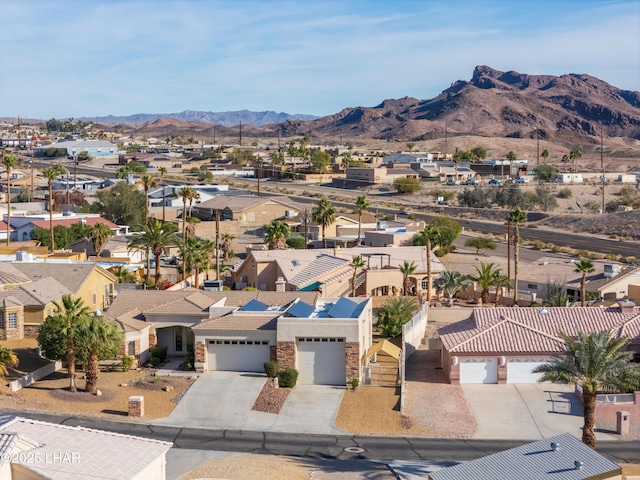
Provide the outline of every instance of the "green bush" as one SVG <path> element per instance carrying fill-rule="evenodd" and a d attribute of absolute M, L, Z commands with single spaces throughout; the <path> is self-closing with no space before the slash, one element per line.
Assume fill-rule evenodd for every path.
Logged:
<path fill-rule="evenodd" d="M 149 361 L 149 365 L 152 367 L 157 367 L 161 363 L 159 359 L 159 358 L 152 356 Z"/>
<path fill-rule="evenodd" d="M 154 357 L 158 359 L 160 364 L 161 363 L 165 362 L 165 361 L 167 357 L 167 346 L 155 346 L 157 347 L 153 347 L 150 351 L 152 359 Z"/>
<path fill-rule="evenodd" d="M 276 361 L 270 361 L 264 363 L 264 370 L 266 375 L 270 378 L 274 378 L 278 376 L 278 369 L 279 371 L 278 365 Z"/>
<path fill-rule="evenodd" d="M 559 190 L 557 196 L 560 198 L 567 199 L 572 197 L 572 192 L 570 188 L 563 188 Z"/>
<path fill-rule="evenodd" d="M 279 379 L 280 385 L 286 388 L 292 388 L 296 385 L 298 376 L 298 370 L 291 368 L 286 368 L 280 374 Z"/>
<path fill-rule="evenodd" d="M 128 371 L 133 367 L 134 361 L 134 357 L 126 355 L 122 358 L 122 366 L 123 372 L 127 372 Z"/>
<path fill-rule="evenodd" d="M 438 249 L 434 251 L 434 255 L 439 258 L 445 257 L 446 253 L 445 251 L 441 249 Z"/>

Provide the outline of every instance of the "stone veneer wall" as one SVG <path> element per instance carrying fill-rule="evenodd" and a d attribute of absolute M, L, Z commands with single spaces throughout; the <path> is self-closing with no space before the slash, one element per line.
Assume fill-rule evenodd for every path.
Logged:
<path fill-rule="evenodd" d="M 27 338 L 37 338 L 42 324 L 36 323 L 25 323 L 24 326 L 24 337 Z"/>
<path fill-rule="evenodd" d="M 277 353 L 276 353 L 278 365 L 280 370 L 287 368 L 296 368 L 296 347 L 295 342 L 278 342 L 276 347 Z"/>
<path fill-rule="evenodd" d="M 345 374 L 347 380 L 353 378 L 361 379 L 360 345 L 358 342 L 345 342 Z"/>
<path fill-rule="evenodd" d="M 204 343 L 200 342 L 199 342 L 195 345 L 194 350 L 194 362 L 197 363 L 205 363 L 207 362 L 206 355 L 206 347 Z"/>
<path fill-rule="evenodd" d="M 277 363 L 277 347 L 273 345 L 270 345 L 270 361 L 276 361 Z"/>
<path fill-rule="evenodd" d="M 150 349 L 154 348 L 157 344 L 157 336 L 154 329 L 153 333 L 150 328 L 149 339 L 149 349 Z"/>

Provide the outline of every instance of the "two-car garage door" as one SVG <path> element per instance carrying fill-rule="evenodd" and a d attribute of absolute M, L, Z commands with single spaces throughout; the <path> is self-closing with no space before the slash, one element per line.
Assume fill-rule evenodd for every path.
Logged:
<path fill-rule="evenodd" d="M 208 370 L 259 372 L 264 372 L 264 363 L 270 361 L 270 353 L 269 342 L 264 340 L 209 340 L 208 345 Z"/>
<path fill-rule="evenodd" d="M 296 343 L 297 351 L 297 364 L 299 372 L 298 383 L 303 384 L 345 385 L 345 343 L 343 338 L 298 338 Z"/>

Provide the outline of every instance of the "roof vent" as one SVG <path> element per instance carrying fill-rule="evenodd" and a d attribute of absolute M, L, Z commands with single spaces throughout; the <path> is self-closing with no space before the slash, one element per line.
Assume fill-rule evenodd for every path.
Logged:
<path fill-rule="evenodd" d="M 556 442 L 552 442 L 550 445 L 552 451 L 557 451 L 560 445 Z"/>
<path fill-rule="evenodd" d="M 549 311 L 545 308 L 543 308 L 539 310 L 539 312 L 541 315 L 545 315 L 549 313 Z"/>
<path fill-rule="evenodd" d="M 577 460 L 574 463 L 576 471 L 577 470 L 581 470 L 584 465 L 584 462 Z"/>

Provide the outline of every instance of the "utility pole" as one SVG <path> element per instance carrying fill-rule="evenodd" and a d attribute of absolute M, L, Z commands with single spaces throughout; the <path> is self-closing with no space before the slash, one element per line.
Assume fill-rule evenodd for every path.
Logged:
<path fill-rule="evenodd" d="M 601 124 L 600 146 L 601 154 L 601 167 L 602 189 L 602 216 L 605 212 L 605 177 L 604 173 L 605 173 L 604 169 L 603 140 L 603 125 Z"/>
<path fill-rule="evenodd" d="M 508 271 L 508 276 L 509 280 L 508 291 L 509 293 L 511 290 L 511 247 L 511 223 L 508 219 L 507 222 L 507 249 L 508 265 L 507 263 Z"/>
<path fill-rule="evenodd" d="M 259 160 L 258 161 L 258 166 L 257 185 L 257 196 L 260 197 L 260 184 L 262 173 L 262 163 L 261 159 Z"/>
<path fill-rule="evenodd" d="M 539 131 L 537 128 L 536 130 L 537 143 L 537 147 L 536 164 L 540 163 L 539 162 L 540 155 L 539 146 Z"/>
<path fill-rule="evenodd" d="M 77 171 L 78 159 L 77 155 L 74 155 L 74 190 L 78 189 L 77 188 Z M 147 221 L 145 218 L 145 222 Z"/>
<path fill-rule="evenodd" d="M 216 209 L 215 218 L 216 226 L 215 249 L 215 254 L 216 258 L 215 260 L 216 278 L 219 282 L 220 277 L 219 264 L 219 241 L 220 237 L 219 220 L 219 211 L 220 210 Z"/>
<path fill-rule="evenodd" d="M 305 207 L 304 214 L 304 248 L 307 249 L 308 237 L 308 209 L 309 208 Z"/>
<path fill-rule="evenodd" d="M 242 146 L 242 123 L 240 120 L 239 127 L 239 146 Z"/>
<path fill-rule="evenodd" d="M 34 197 L 34 160 L 35 144 L 37 140 L 37 138 L 36 137 L 32 137 L 31 152 L 31 171 L 30 192 L 30 201 L 33 201 Z"/>

